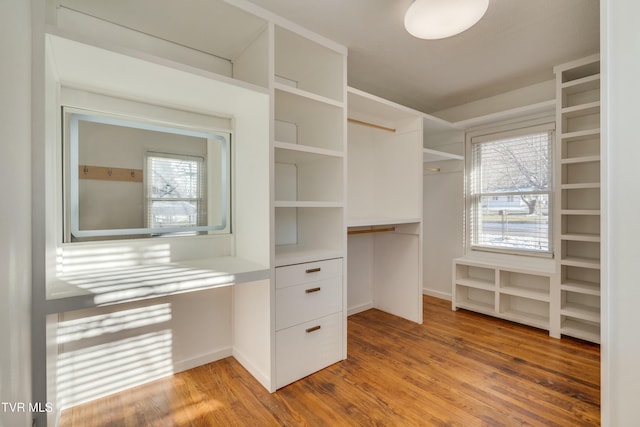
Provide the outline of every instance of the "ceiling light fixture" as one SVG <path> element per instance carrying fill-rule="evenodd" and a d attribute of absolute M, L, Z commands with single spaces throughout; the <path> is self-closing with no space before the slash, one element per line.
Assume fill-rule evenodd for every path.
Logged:
<path fill-rule="evenodd" d="M 414 0 L 407 10 L 404 20 L 405 29 L 415 37 L 423 39 L 443 39 L 458 34 L 470 28 L 482 18 L 488 8 L 489 0 Z"/>

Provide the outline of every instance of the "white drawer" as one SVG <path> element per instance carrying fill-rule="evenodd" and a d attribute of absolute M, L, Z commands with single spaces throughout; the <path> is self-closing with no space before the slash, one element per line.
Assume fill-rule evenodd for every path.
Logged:
<path fill-rule="evenodd" d="M 343 351 L 342 347 L 343 343 L 342 327 L 343 321 L 341 312 L 298 325 L 276 332 L 276 387 L 280 388 L 321 369 L 341 360 Z"/>
<path fill-rule="evenodd" d="M 326 260 L 281 267 L 276 268 L 276 288 L 282 288 L 299 284 L 322 280 L 333 277 L 342 277 L 342 258 Z"/>
<path fill-rule="evenodd" d="M 280 288 L 276 290 L 276 331 L 287 327 L 334 313 L 342 310 L 342 277 L 334 277 L 324 280 L 314 281 L 284 288 Z"/>

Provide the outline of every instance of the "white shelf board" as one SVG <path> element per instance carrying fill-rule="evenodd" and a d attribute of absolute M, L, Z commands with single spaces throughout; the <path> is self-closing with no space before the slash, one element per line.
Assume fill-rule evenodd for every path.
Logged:
<path fill-rule="evenodd" d="M 537 315 L 531 313 L 514 310 L 506 310 L 496 315 L 503 319 L 538 328 L 542 329 L 549 330 L 549 320 L 547 316 L 543 316 Z"/>
<path fill-rule="evenodd" d="M 512 286 L 506 286 L 499 289 L 499 293 L 503 294 L 535 300 L 537 301 L 548 302 L 550 301 L 550 296 L 548 291 L 536 290 L 528 288 Z"/>
<path fill-rule="evenodd" d="M 592 155 L 594 156 L 590 156 L 574 157 L 561 159 L 560 162 L 562 164 L 567 164 L 588 163 L 598 162 L 602 159 L 600 155 Z"/>
<path fill-rule="evenodd" d="M 564 209 L 560 211 L 561 215 L 578 215 L 595 216 L 599 216 L 601 212 L 600 210 L 588 209 Z"/>
<path fill-rule="evenodd" d="M 455 154 L 436 150 L 425 148 L 423 150 L 423 163 L 429 162 L 447 160 L 464 160 L 464 155 Z"/>
<path fill-rule="evenodd" d="M 161 263 L 95 270 L 59 275 L 47 289 L 47 313 L 54 313 L 92 307 L 111 305 L 210 289 L 270 278 L 270 267 L 233 257 L 221 257 L 219 258 L 196 260 L 177 263 Z"/>
<path fill-rule="evenodd" d="M 491 281 L 473 278 L 456 278 L 455 281 L 456 285 L 462 286 L 494 292 L 496 289 L 494 283 Z"/>
<path fill-rule="evenodd" d="M 588 306 L 580 304 L 566 303 L 561 309 L 561 315 L 592 322 L 596 323 L 600 322 L 600 308 L 596 307 Z"/>
<path fill-rule="evenodd" d="M 598 234 L 574 233 L 575 234 L 567 233 L 560 236 L 561 240 L 577 241 L 590 242 L 600 242 L 602 237 Z"/>
<path fill-rule="evenodd" d="M 422 222 L 422 218 L 417 217 L 407 218 L 391 218 L 387 217 L 383 218 L 377 217 L 368 217 L 366 218 L 351 218 L 347 220 L 348 227 L 358 227 L 373 226 L 390 225 L 409 224 L 418 223 Z"/>
<path fill-rule="evenodd" d="M 344 203 L 341 201 L 284 201 L 278 200 L 274 202 L 274 207 L 279 208 L 340 208 L 344 207 Z"/>
<path fill-rule="evenodd" d="M 274 148 L 281 150 L 287 150 L 292 152 L 292 157 L 296 153 L 300 153 L 300 155 L 308 154 L 307 155 L 325 156 L 341 158 L 344 158 L 344 153 L 339 151 L 310 146 L 277 141 L 274 141 Z"/>
<path fill-rule="evenodd" d="M 579 257 L 567 257 L 560 260 L 561 265 L 589 268 L 596 269 L 600 269 L 600 260 L 596 259 L 587 258 Z"/>
<path fill-rule="evenodd" d="M 563 291 L 572 292 L 586 295 L 599 296 L 601 295 L 600 286 L 598 283 L 595 283 L 577 280 L 570 279 L 566 279 L 562 284 L 561 282 L 560 289 Z"/>
<path fill-rule="evenodd" d="M 575 319 L 565 319 L 562 323 L 560 332 L 562 334 L 576 338 L 583 339 L 591 342 L 600 343 L 600 326 L 589 323 L 582 322 Z"/>
<path fill-rule="evenodd" d="M 600 128 L 594 128 L 592 129 L 583 130 L 574 132 L 562 133 L 560 136 L 562 140 L 575 140 L 590 137 L 596 136 L 600 135 Z"/>
<path fill-rule="evenodd" d="M 600 87 L 600 73 L 588 76 L 578 79 L 569 81 L 562 84 L 561 86 L 565 94 L 573 94 L 601 88 Z"/>
<path fill-rule="evenodd" d="M 564 190 L 588 189 L 597 189 L 601 187 L 600 183 L 598 182 L 593 182 L 591 183 L 581 183 L 565 184 L 561 184 L 561 189 Z"/>
<path fill-rule="evenodd" d="M 278 91 L 284 92 L 306 99 L 336 107 L 341 108 L 343 107 L 343 103 L 339 101 L 303 90 L 281 83 L 274 83 L 274 88 Z"/>
<path fill-rule="evenodd" d="M 600 112 L 600 101 L 595 101 L 590 103 L 575 105 L 576 106 L 566 107 L 561 109 L 561 113 L 564 118 L 573 118 L 588 115 L 596 114 Z"/>
<path fill-rule="evenodd" d="M 549 276 L 555 273 L 555 262 L 551 259 L 532 257 L 526 257 L 514 255 L 484 253 L 482 254 L 474 255 L 457 258 L 452 261 L 459 265 L 466 265 L 512 272 L 543 276 Z"/>
<path fill-rule="evenodd" d="M 496 312 L 495 312 L 493 304 L 488 304 L 476 301 L 470 300 L 459 300 L 454 303 L 455 309 L 459 308 L 466 309 L 483 314 L 491 316 L 496 316 Z"/>

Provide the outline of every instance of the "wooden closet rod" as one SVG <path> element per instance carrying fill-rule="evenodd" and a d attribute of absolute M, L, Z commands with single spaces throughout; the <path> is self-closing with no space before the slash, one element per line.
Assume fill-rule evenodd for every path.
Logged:
<path fill-rule="evenodd" d="M 391 132 L 396 132 L 396 129 L 383 126 L 368 122 L 355 119 L 351 118 L 348 118 L 347 121 L 353 123 L 354 123 L 379 129 Z"/>
<path fill-rule="evenodd" d="M 348 231 L 348 235 L 364 234 L 373 233 L 386 232 L 390 232 L 395 231 L 395 227 L 390 227 L 386 228 L 382 228 L 354 230 L 350 230 Z"/>

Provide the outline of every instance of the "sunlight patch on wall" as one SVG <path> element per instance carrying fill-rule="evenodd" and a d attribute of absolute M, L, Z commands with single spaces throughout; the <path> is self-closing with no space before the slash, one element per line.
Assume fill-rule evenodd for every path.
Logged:
<path fill-rule="evenodd" d="M 57 336 L 59 351 L 57 362 L 57 387 L 59 408 L 66 408 L 170 375 L 174 372 L 172 349 L 173 345 L 172 330 L 166 329 L 166 323 L 171 320 L 171 308 L 169 303 L 163 303 L 146 307 L 137 308 L 60 321 Z"/>
<path fill-rule="evenodd" d="M 57 271 L 61 274 L 70 274 L 88 271 L 130 267 L 134 266 L 166 263 L 171 261 L 171 249 L 168 243 L 143 246 L 116 244 L 107 246 L 103 245 L 99 247 L 89 247 L 82 245 L 71 245 L 58 249 L 57 258 Z"/>

